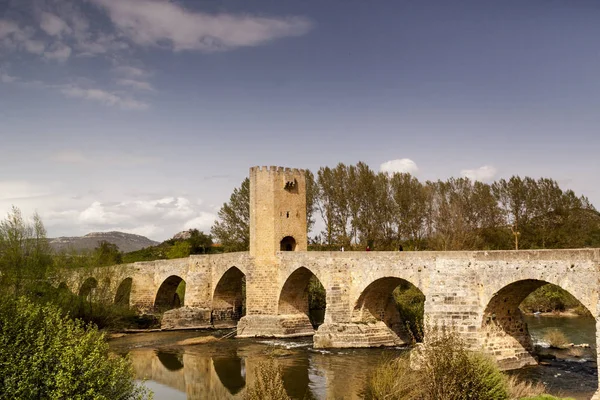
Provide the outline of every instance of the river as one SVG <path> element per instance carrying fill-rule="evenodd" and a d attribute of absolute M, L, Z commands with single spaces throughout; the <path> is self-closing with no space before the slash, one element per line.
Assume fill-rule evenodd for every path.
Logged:
<path fill-rule="evenodd" d="M 130 356 L 137 376 L 153 391 L 155 399 L 183 400 L 216 399 L 241 399 L 258 363 L 273 359 L 283 370 L 283 382 L 287 392 L 293 399 L 360 399 L 367 374 L 383 359 L 399 355 L 405 350 L 396 348 L 322 350 L 312 348 L 312 338 L 292 339 L 224 339 L 191 346 L 179 346 L 176 342 L 189 338 L 201 336 L 223 336 L 226 331 L 177 331 L 134 334 L 111 340 L 110 344 L 113 351 Z M 538 366 L 530 367 L 511 372 L 527 379 L 545 382 L 549 392 L 556 395 L 571 396 L 577 399 L 590 399 L 597 385 L 595 354 L 595 327 L 593 319 L 576 317 L 526 316 L 532 339 L 543 346 L 544 333 L 553 328 L 563 331 L 573 343 L 588 343 L 592 347 L 575 352 L 566 350 L 558 351 L 542 350 L 559 358 Z"/>

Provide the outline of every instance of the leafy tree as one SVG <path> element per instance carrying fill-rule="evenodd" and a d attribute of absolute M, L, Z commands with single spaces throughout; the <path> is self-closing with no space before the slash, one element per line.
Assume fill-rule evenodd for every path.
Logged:
<path fill-rule="evenodd" d="M 219 241 L 226 251 L 247 251 L 249 248 L 250 235 L 249 228 L 249 220 L 250 216 L 249 207 L 250 194 L 249 185 L 249 180 L 247 177 L 238 188 L 234 189 L 229 201 L 223 205 L 218 214 L 219 219 L 212 227 L 211 232 L 215 238 Z"/>
<path fill-rule="evenodd" d="M 212 237 L 209 235 L 207 235 L 197 229 L 193 229 L 189 231 L 191 236 L 186 240 L 190 246 L 190 254 L 205 254 L 210 252 L 213 244 Z"/>
<path fill-rule="evenodd" d="M 94 262 L 96 266 L 107 266 L 121 264 L 122 262 L 122 253 L 119 249 L 117 245 L 106 241 L 100 241 L 98 245 L 93 252 L 93 256 Z"/>
<path fill-rule="evenodd" d="M 39 216 L 35 213 L 31 222 L 25 220 L 18 208 L 13 207 L 5 219 L 0 222 L 0 282 L 3 288 L 11 290 L 17 295 L 21 294 L 26 289 L 24 286 L 44 279 L 52 267 L 53 262 L 46 236 L 46 231 Z"/>
<path fill-rule="evenodd" d="M 167 258 L 169 259 L 184 258 L 190 256 L 191 244 L 187 241 L 177 241 L 167 252 Z"/>
<path fill-rule="evenodd" d="M 306 190 L 306 205 L 307 225 L 307 229 L 310 233 L 315 223 L 314 214 L 317 208 L 318 194 L 318 187 L 314 177 L 314 175 L 309 169 L 305 170 Z"/>
<path fill-rule="evenodd" d="M 52 305 L 38 306 L 24 298 L 5 298 L 0 299 L 0 375 L 0 399 L 106 399 L 125 400 L 146 398 L 147 393 L 135 383 L 132 367 L 126 358 L 110 355 L 108 345 L 101 334 L 93 327 L 84 327 L 82 323 L 63 316 L 60 309 Z"/>

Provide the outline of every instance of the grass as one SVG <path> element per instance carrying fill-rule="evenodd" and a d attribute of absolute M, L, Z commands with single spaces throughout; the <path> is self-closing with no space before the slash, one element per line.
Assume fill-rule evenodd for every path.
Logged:
<path fill-rule="evenodd" d="M 511 399 L 516 399 L 529 398 L 537 396 L 543 395 L 545 391 L 545 386 L 541 383 L 538 382 L 534 383 L 529 381 L 525 381 L 521 380 L 514 376 L 507 376 L 506 381 L 509 397 Z"/>
<path fill-rule="evenodd" d="M 548 343 L 551 348 L 559 349 L 563 349 L 567 347 L 570 342 L 564 333 L 557 329 L 552 329 L 545 333 L 544 337 L 544 341 Z"/>

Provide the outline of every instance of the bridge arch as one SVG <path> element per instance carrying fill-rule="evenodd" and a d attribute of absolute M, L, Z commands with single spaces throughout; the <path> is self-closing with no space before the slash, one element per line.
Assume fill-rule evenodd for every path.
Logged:
<path fill-rule="evenodd" d="M 165 311 L 171 309 L 178 308 L 184 305 L 185 295 L 185 288 L 186 282 L 179 275 L 171 275 L 163 281 L 156 294 L 154 304 L 154 308 L 159 311 Z"/>
<path fill-rule="evenodd" d="M 211 317 L 214 325 L 219 326 L 227 326 L 236 325 L 240 318 L 245 315 L 246 279 L 245 274 L 238 268 L 234 266 L 226 271 L 221 277 L 215 287 L 212 298 L 212 308 Z"/>
<path fill-rule="evenodd" d="M 283 285 L 280 292 L 278 304 L 278 315 L 297 315 L 301 318 L 308 318 L 312 327 L 316 329 L 319 325 L 323 323 L 323 315 L 311 315 L 311 310 L 318 305 L 324 310 L 326 306 L 325 301 L 325 290 L 321 281 L 312 271 L 305 267 L 299 267 L 290 274 Z M 321 293 L 321 298 L 312 297 L 317 293 Z"/>
<path fill-rule="evenodd" d="M 526 322 L 523 313 L 519 307 L 530 294 L 545 285 L 553 285 L 565 290 L 578 300 L 590 314 L 594 315 L 593 311 L 584 303 L 585 299 L 579 298 L 576 294 L 569 291 L 560 286 L 541 279 L 521 279 L 507 284 L 491 296 L 487 302 L 483 311 L 479 338 L 484 349 L 495 355 L 501 368 L 506 369 L 514 369 L 537 364 L 534 353 L 534 345 Z M 595 322 L 590 319 L 590 324 L 595 326 Z"/>
<path fill-rule="evenodd" d="M 424 309 L 425 296 L 422 291 L 409 281 L 405 279 L 393 276 L 388 276 L 377 279 L 366 286 L 355 303 L 352 313 L 352 321 L 356 323 L 368 323 L 377 324 L 382 322 L 398 338 L 400 342 L 409 343 L 415 340 L 419 342 L 422 338 L 422 325 Z"/>
<path fill-rule="evenodd" d="M 131 292 L 133 283 L 133 278 L 129 277 L 122 280 L 117 289 L 114 300 L 114 304 L 129 307 L 130 303 Z"/>
<path fill-rule="evenodd" d="M 92 292 L 92 290 L 97 288 L 98 286 L 98 281 L 93 277 L 88 277 L 82 284 L 80 287 L 78 294 L 80 296 L 86 298 L 90 296 Z"/>

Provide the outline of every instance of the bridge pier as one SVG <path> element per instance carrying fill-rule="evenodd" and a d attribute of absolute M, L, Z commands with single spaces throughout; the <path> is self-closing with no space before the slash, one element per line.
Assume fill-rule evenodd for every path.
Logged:
<path fill-rule="evenodd" d="M 407 342 L 403 340 L 382 321 L 362 323 L 351 322 L 349 323 L 325 323 L 320 326 L 313 338 L 315 348 L 350 348 L 371 347 L 392 346 L 405 345 Z"/>
<path fill-rule="evenodd" d="M 271 337 L 284 338 L 308 336 L 313 336 L 315 332 L 309 319 L 306 314 L 288 314 L 286 315 L 248 315 L 244 317 L 239 321 L 237 329 L 237 337 Z"/>

